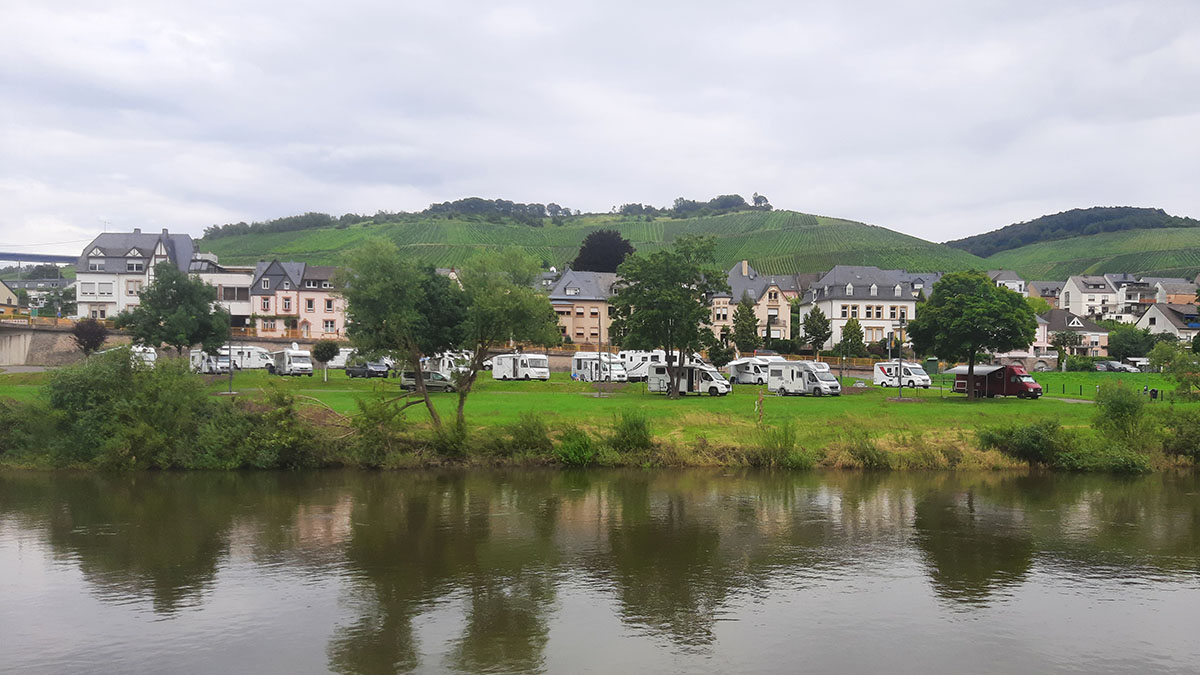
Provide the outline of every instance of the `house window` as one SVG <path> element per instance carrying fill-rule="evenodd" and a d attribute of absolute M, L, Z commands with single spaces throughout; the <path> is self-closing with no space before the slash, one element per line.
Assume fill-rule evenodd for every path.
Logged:
<path fill-rule="evenodd" d="M 906 308 L 900 306 L 899 311 L 899 317 L 901 321 L 906 320 L 907 316 L 906 315 Z"/>
<path fill-rule="evenodd" d="M 227 301 L 249 301 L 249 288 L 245 287 L 234 287 L 226 286 L 221 288 L 222 296 L 222 300 Z"/>
<path fill-rule="evenodd" d="M 88 270 L 94 272 L 99 271 L 103 271 L 103 259 L 91 258 L 89 261 L 89 265 Z"/>
<path fill-rule="evenodd" d="M 315 280 L 305 280 L 305 287 L 312 289 L 318 288 L 318 282 Z"/>
<path fill-rule="evenodd" d="M 840 306 L 840 310 L 841 318 L 848 318 L 848 306 L 844 304 Z"/>
<path fill-rule="evenodd" d="M 1150 317 L 1148 323 L 1151 327 L 1156 325 L 1156 317 Z"/>
<path fill-rule="evenodd" d="M 334 312 L 334 299 L 325 299 L 325 312 Z"/>
<path fill-rule="evenodd" d="M 332 320 L 323 320 L 323 329 L 325 333 L 334 333 L 337 331 L 336 326 L 336 321 Z"/>
<path fill-rule="evenodd" d="M 103 296 L 113 296 L 113 288 L 114 284 L 110 282 L 99 282 L 98 285 L 98 295 Z"/>
<path fill-rule="evenodd" d="M 270 298 L 261 298 L 261 311 L 270 311 Z"/>
<path fill-rule="evenodd" d="M 261 288 L 264 290 L 269 290 L 270 288 L 270 280 L 266 278 L 264 278 L 261 282 Z"/>
<path fill-rule="evenodd" d="M 305 299 L 305 312 L 315 312 L 315 299 Z"/>
<path fill-rule="evenodd" d="M 878 294 L 878 289 L 876 284 L 872 284 L 870 287 L 869 292 L 870 290 L 870 296 L 877 296 Z"/>
<path fill-rule="evenodd" d="M 582 307 L 576 307 L 575 310 L 575 315 L 581 318 L 584 314 L 583 309 Z"/>
<path fill-rule="evenodd" d="M 853 296 L 853 294 L 854 288 L 852 284 L 847 284 L 846 289 L 846 295 L 849 296 Z"/>
<path fill-rule="evenodd" d="M 576 287 L 569 287 L 565 289 L 565 294 L 569 296 L 578 295 L 580 289 Z"/>
<path fill-rule="evenodd" d="M 87 282 L 89 283 L 80 283 L 80 295 L 95 295 L 95 283 Z"/>
<path fill-rule="evenodd" d="M 599 316 L 599 312 L 598 308 L 594 307 L 593 307 L 589 309 L 589 315 L 592 317 L 597 317 Z"/>
<path fill-rule="evenodd" d="M 774 291 L 769 291 L 768 296 L 769 300 L 777 300 L 778 298 L 778 292 Z"/>
<path fill-rule="evenodd" d="M 329 289 L 333 287 L 332 286 L 331 282 L 327 281 L 323 281 L 321 284 L 321 288 L 325 289 Z"/>
<path fill-rule="evenodd" d="M 276 331 L 276 319 L 264 319 L 262 321 L 263 331 Z"/>
<path fill-rule="evenodd" d="M 139 294 L 141 290 L 143 281 L 138 280 L 128 280 L 126 283 L 126 296 L 135 296 Z"/>
<path fill-rule="evenodd" d="M 288 281 L 284 281 L 283 284 L 283 289 L 286 290 L 290 290 L 290 282 Z"/>
<path fill-rule="evenodd" d="M 865 311 L 864 318 L 869 319 L 874 318 L 874 307 L 870 305 L 865 306 Z"/>
<path fill-rule="evenodd" d="M 890 306 L 890 319 L 893 320 L 897 319 L 898 313 L 897 315 L 898 310 L 897 306 Z"/>
<path fill-rule="evenodd" d="M 897 284 L 894 288 L 894 296 L 899 298 L 902 294 L 902 288 L 900 284 Z"/>
<path fill-rule="evenodd" d="M 282 310 L 286 312 L 291 310 L 292 303 L 290 297 L 284 297 L 282 301 Z"/>
<path fill-rule="evenodd" d="M 145 266 L 144 261 L 140 260 L 127 260 L 127 272 L 132 272 L 137 273 L 144 272 Z"/>
<path fill-rule="evenodd" d="M 106 319 L 106 310 L 102 308 L 100 309 L 95 309 L 91 310 L 91 317 L 95 319 Z"/>
<path fill-rule="evenodd" d="M 859 305 L 852 305 L 850 308 L 851 318 L 858 318 L 859 314 Z"/>

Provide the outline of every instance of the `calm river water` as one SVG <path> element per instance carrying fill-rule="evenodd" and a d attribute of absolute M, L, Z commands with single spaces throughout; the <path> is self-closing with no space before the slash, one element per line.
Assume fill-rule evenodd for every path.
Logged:
<path fill-rule="evenodd" d="M 707 471 L 523 471 L 470 473 L 0 474 L 0 670 L 7 672 L 201 673 L 414 672 L 689 673 L 862 672 L 1196 672 L 1200 664 L 1200 481 L 1194 476 L 1136 478 L 978 474 L 785 474 Z"/>

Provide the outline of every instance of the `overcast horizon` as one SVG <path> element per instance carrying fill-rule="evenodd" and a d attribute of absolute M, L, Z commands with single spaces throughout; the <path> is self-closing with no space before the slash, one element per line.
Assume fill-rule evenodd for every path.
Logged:
<path fill-rule="evenodd" d="M 1200 163 L 1200 2 L 1066 1 L 1061 3 L 858 2 L 852 7 L 787 2 L 689 3 L 685 12 L 642 3 L 324 4 L 218 2 L 175 6 L 117 0 L 97 9 L 85 2 L 8 2 L 0 32 L 0 90 L 5 100 L 0 158 L 0 249 L 72 253 L 102 230 L 169 229 L 199 236 L 206 225 L 264 220 L 306 212 L 420 211 L 432 203 L 471 196 L 548 203 L 599 213 L 627 201 L 667 206 L 678 196 L 701 200 L 724 193 L 765 194 L 775 207 L 857 220 L 941 242 L 1074 208 L 1123 205 L 1162 208 L 1175 215 L 1200 216 L 1195 180 Z"/>

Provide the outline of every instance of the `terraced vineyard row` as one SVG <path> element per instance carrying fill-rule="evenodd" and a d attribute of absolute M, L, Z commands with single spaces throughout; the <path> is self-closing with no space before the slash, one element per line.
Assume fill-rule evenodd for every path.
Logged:
<path fill-rule="evenodd" d="M 987 259 L 988 265 L 1016 270 L 1028 279 L 1064 279 L 1074 274 L 1120 272 L 1192 278 L 1200 271 L 1200 228 L 1173 228 L 1116 232 L 1035 244 L 999 253 Z"/>

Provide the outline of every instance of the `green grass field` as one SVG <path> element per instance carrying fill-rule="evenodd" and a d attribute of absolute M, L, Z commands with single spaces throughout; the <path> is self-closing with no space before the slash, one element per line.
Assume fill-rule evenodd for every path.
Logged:
<path fill-rule="evenodd" d="M 1076 274 L 1135 273 L 1193 279 L 1200 270 L 1200 228 L 1167 228 L 1114 232 L 1039 243 L 998 253 L 984 260 L 991 269 L 1012 269 L 1028 280 L 1062 280 Z"/>
<path fill-rule="evenodd" d="M 548 223 L 545 227 L 411 216 L 400 222 L 281 233 L 253 234 L 198 241 L 199 250 L 216 253 L 224 263 L 245 264 L 271 258 L 337 265 L 344 253 L 370 237 L 384 237 L 396 243 L 404 253 L 421 262 L 441 267 L 459 266 L 480 250 L 515 247 L 549 264 L 561 266 L 573 260 L 584 237 L 595 229 L 610 228 L 621 232 L 640 251 L 651 251 L 666 246 L 683 234 L 705 234 L 717 237 L 717 261 L 727 267 L 747 258 L 763 275 L 826 271 L 837 264 L 903 268 L 912 271 L 985 269 L 984 260 L 965 252 L 882 228 L 851 221 L 786 211 L 761 212 L 757 211 L 679 220 L 660 218 L 650 222 L 611 215 L 591 215 L 572 219 L 560 227 Z"/>

